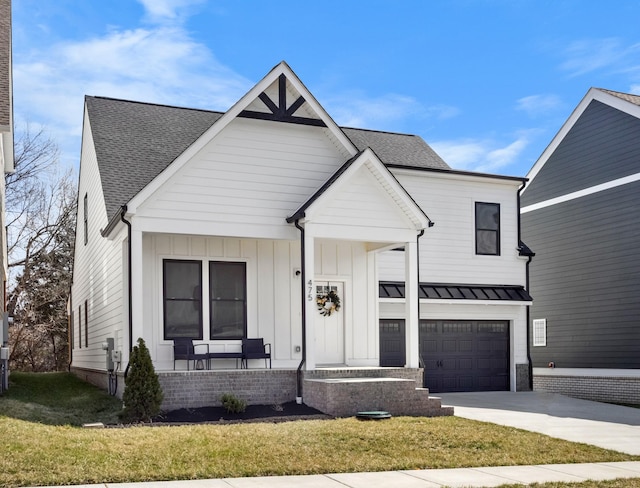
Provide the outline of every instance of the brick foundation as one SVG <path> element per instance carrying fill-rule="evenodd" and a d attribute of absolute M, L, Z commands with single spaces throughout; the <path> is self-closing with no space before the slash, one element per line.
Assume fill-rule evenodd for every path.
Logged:
<path fill-rule="evenodd" d="M 630 377 L 574 376 L 552 375 L 533 375 L 534 390 L 543 390 L 566 395 L 572 397 L 590 400 L 614 403 L 640 405 L 640 377 Z"/>
<path fill-rule="evenodd" d="M 182 408 L 195 408 L 207 406 L 221 406 L 220 397 L 226 393 L 231 393 L 249 404 L 261 404 L 265 405 L 285 403 L 296 399 L 296 370 L 238 370 L 216 371 L 208 371 L 186 371 L 162 372 L 158 373 L 160 383 L 164 393 L 163 409 L 168 410 Z"/>

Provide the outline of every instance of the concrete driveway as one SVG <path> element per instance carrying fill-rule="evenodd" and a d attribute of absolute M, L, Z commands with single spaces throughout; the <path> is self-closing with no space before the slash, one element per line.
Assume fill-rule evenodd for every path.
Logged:
<path fill-rule="evenodd" d="M 434 395 L 441 397 L 443 405 L 454 406 L 454 414 L 460 417 L 510 426 L 543 434 L 560 439 L 589 444 L 634 455 L 640 455 L 640 409 L 577 399 L 558 394 L 540 391 L 533 392 L 497 392 L 443 393 Z"/>

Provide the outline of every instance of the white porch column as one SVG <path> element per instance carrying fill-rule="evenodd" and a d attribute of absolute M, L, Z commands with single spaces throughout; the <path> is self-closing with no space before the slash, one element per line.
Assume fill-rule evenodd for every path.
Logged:
<path fill-rule="evenodd" d="M 131 343 L 132 347 L 136 345 L 138 338 L 142 337 L 150 348 L 150 337 L 144 337 L 143 328 L 143 260 L 142 237 L 142 231 L 132 229 L 131 234 L 131 288 L 132 326 L 132 332 Z"/>
<path fill-rule="evenodd" d="M 419 312 L 418 307 L 419 303 L 418 286 L 418 259 L 417 242 L 405 242 L 405 313 L 406 367 L 415 368 L 419 368 Z"/>
<path fill-rule="evenodd" d="M 315 321 L 316 317 L 315 294 L 315 285 L 314 281 L 315 275 L 315 238 L 312 232 L 312 226 L 305 224 L 304 242 L 305 252 L 305 257 L 303 265 L 305 270 L 305 299 L 303 305 L 305 309 L 306 347 L 306 357 L 305 370 L 314 370 L 316 366 L 316 340 Z"/>

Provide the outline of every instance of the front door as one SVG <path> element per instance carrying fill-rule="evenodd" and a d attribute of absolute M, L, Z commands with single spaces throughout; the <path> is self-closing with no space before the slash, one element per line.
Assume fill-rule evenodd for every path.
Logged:
<path fill-rule="evenodd" d="M 344 364 L 344 282 L 316 281 L 316 308 L 314 312 L 316 316 L 315 322 L 316 334 L 316 363 L 320 365 L 327 365 Z"/>

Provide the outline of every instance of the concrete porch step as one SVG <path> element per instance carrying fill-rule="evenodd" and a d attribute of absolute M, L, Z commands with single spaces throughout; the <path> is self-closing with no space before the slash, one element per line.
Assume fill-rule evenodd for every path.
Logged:
<path fill-rule="evenodd" d="M 436 397 L 430 397 L 428 389 L 424 388 L 416 388 L 416 382 L 412 379 L 384 377 L 341 377 L 337 378 L 322 378 L 304 379 L 304 403 L 327 414 L 339 417 L 343 417 L 356 415 L 360 411 L 386 411 L 395 416 L 434 416 L 453 415 L 453 407 L 442 407 L 440 399 Z"/>

